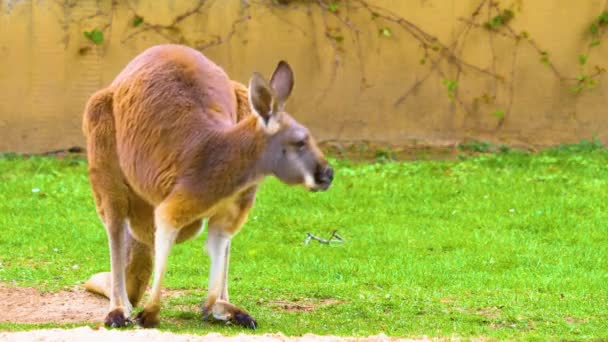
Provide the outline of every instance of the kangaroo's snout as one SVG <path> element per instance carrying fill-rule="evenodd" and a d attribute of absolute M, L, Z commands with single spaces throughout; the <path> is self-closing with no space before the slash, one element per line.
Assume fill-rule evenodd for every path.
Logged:
<path fill-rule="evenodd" d="M 334 171 L 332 167 L 328 164 L 324 166 L 318 166 L 317 170 L 314 175 L 315 182 L 318 186 L 312 191 L 323 191 L 327 190 L 330 186 L 333 180 L 334 176 Z"/>

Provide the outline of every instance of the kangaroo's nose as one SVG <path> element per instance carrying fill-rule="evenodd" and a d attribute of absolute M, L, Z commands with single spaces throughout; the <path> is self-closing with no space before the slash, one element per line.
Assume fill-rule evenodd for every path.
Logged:
<path fill-rule="evenodd" d="M 334 171 L 332 167 L 328 165 L 325 169 L 324 172 L 325 176 L 330 182 L 333 181 L 334 175 Z"/>
<path fill-rule="evenodd" d="M 315 173 L 315 178 L 318 183 L 328 185 L 332 183 L 334 176 L 334 171 L 332 167 L 328 165 L 323 166 L 319 168 L 316 174 Z"/>
<path fill-rule="evenodd" d="M 327 164 L 323 166 L 321 165 L 317 165 L 317 169 L 314 176 L 315 180 L 316 186 L 312 191 L 325 191 L 330 187 L 334 177 L 334 171 L 332 167 Z"/>

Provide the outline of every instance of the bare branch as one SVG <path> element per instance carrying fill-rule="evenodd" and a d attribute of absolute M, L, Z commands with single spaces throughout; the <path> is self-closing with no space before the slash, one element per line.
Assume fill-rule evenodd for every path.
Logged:
<path fill-rule="evenodd" d="M 175 43 L 182 43 L 183 39 L 183 36 L 177 25 L 186 19 L 200 12 L 206 0 L 198 0 L 196 6 L 189 10 L 175 17 L 170 24 L 166 25 L 160 24 L 153 24 L 145 21 L 141 24 L 142 28 L 130 34 L 122 40 L 122 44 L 130 40 L 136 36 L 149 31 L 153 31 L 168 41 Z M 138 14 L 135 8 L 130 1 L 125 2 L 132 13 L 134 17 L 143 17 Z M 182 39 L 175 39 L 166 33 L 168 32 L 176 32 L 180 33 Z"/>
<path fill-rule="evenodd" d="M 213 46 L 216 46 L 228 42 L 236 32 L 237 26 L 251 19 L 251 15 L 246 14 L 236 20 L 232 23 L 231 30 L 223 37 L 217 37 L 212 41 L 208 43 L 200 45 L 195 48 L 201 51 Z"/>
<path fill-rule="evenodd" d="M 337 232 L 337 230 L 334 230 L 329 238 L 327 239 L 322 238 L 314 235 L 310 233 L 306 233 L 305 245 L 308 245 L 311 240 L 315 240 L 323 244 L 329 244 L 333 242 L 336 243 L 341 243 L 345 241 Z"/>

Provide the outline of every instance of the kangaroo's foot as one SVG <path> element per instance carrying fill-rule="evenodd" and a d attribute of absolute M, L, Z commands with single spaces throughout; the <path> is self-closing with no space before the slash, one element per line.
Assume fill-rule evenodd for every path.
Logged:
<path fill-rule="evenodd" d="M 105 327 L 116 328 L 122 328 L 127 326 L 131 324 L 131 321 L 122 308 L 116 308 L 108 313 L 104 320 Z"/>
<path fill-rule="evenodd" d="M 257 321 L 246 311 L 228 302 L 217 299 L 211 308 L 203 306 L 202 314 L 203 316 L 203 320 L 207 320 L 213 318 L 217 320 L 231 323 L 252 329 L 256 329 L 258 326 Z"/>
<path fill-rule="evenodd" d="M 148 308 L 144 307 L 142 311 L 137 314 L 135 321 L 138 325 L 144 328 L 154 328 L 159 326 L 160 320 L 160 308 Z"/>

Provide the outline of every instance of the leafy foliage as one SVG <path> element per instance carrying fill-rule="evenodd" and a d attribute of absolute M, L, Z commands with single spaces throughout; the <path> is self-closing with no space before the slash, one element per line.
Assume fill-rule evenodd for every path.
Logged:
<path fill-rule="evenodd" d="M 484 24 L 484 27 L 491 30 L 495 30 L 504 25 L 508 24 L 514 17 L 515 16 L 513 11 L 509 9 L 504 9 L 502 12 L 495 16 Z"/>
<path fill-rule="evenodd" d="M 84 36 L 96 45 L 100 45 L 103 44 L 104 40 L 104 32 L 99 29 L 95 28 L 94 30 L 84 32 Z"/>
<path fill-rule="evenodd" d="M 137 27 L 144 23 L 144 18 L 138 15 L 134 15 L 132 23 L 133 27 Z"/>
<path fill-rule="evenodd" d="M 458 86 L 458 82 L 454 80 L 444 79 L 442 82 L 443 84 L 447 89 L 448 98 L 452 101 L 454 101 L 456 93 Z"/>

